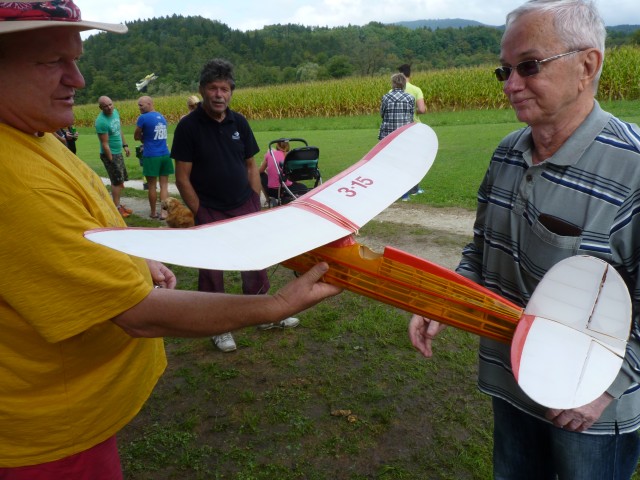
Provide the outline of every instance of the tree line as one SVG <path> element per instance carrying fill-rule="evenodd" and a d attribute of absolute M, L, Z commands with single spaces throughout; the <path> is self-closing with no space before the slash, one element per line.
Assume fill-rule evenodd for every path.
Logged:
<path fill-rule="evenodd" d="M 100 95 L 108 95 L 114 99 L 132 99 L 140 95 L 134 84 L 148 74 L 155 73 L 159 77 L 146 88 L 149 95 L 167 95 L 197 92 L 197 80 L 202 65 L 211 58 L 219 57 L 228 59 L 235 65 L 238 88 L 341 78 L 351 76 L 370 76 L 393 72 L 402 63 L 410 63 L 415 72 L 454 67 L 496 64 L 502 29 L 488 26 L 470 26 L 462 28 L 416 28 L 372 22 L 364 26 L 326 27 L 312 27 L 290 24 L 265 26 L 262 30 L 243 31 L 231 29 L 223 23 L 201 17 L 174 15 L 146 20 L 128 22 L 129 32 L 124 35 L 101 33 L 91 36 L 84 41 L 84 54 L 78 62 L 87 84 L 85 89 L 78 92 L 76 99 L 78 104 L 95 103 Z M 618 30 L 609 31 L 609 46 L 640 43 L 640 31 Z"/>

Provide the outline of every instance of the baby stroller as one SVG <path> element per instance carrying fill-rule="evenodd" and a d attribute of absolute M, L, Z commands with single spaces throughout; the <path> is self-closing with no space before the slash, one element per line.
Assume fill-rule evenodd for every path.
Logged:
<path fill-rule="evenodd" d="M 269 207 L 283 205 L 292 201 L 305 193 L 309 190 L 316 187 L 322 183 L 321 173 L 318 168 L 319 156 L 319 151 L 318 147 L 308 145 L 307 141 L 301 138 L 280 138 L 270 142 L 265 160 L 267 162 L 265 175 L 261 174 L 263 185 L 269 201 Z M 292 141 L 303 145 L 288 150 L 289 146 Z M 286 150 L 280 147 L 286 145 Z M 277 183 L 272 177 L 277 178 Z"/>

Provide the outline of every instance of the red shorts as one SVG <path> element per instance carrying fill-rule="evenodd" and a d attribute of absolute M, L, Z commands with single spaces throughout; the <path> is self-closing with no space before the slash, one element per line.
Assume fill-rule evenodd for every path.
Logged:
<path fill-rule="evenodd" d="M 37 465 L 9 468 L 0 467 L 0 480 L 58 480 L 62 479 L 85 480 L 123 480 L 122 472 L 115 435 L 107 440 L 87 450 L 62 459 Z"/>

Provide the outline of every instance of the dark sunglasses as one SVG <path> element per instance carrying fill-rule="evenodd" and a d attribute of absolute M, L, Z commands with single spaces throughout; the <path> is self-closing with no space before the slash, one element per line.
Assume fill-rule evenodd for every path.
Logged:
<path fill-rule="evenodd" d="M 575 50 L 573 51 L 557 55 L 540 60 L 529 60 L 521 62 L 514 67 L 510 67 L 502 66 L 497 68 L 494 72 L 498 80 L 502 82 L 506 81 L 510 76 L 514 68 L 521 77 L 528 77 L 540 73 L 543 63 L 549 62 L 562 57 L 583 51 L 584 50 Z"/>

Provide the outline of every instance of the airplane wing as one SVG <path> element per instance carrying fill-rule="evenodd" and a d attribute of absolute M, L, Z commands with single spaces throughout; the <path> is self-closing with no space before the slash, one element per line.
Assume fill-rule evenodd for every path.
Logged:
<path fill-rule="evenodd" d="M 142 79 L 138 82 L 136 82 L 136 87 L 138 91 L 142 91 L 147 85 L 159 77 L 153 73 L 152 73 L 147 75 Z"/>
<path fill-rule="evenodd" d="M 364 158 L 346 170 L 287 205 L 226 221 L 185 229 L 159 228 L 124 228 L 98 229 L 85 232 L 85 237 L 92 241 L 132 255 L 188 267 L 224 270 L 257 270 L 265 268 L 353 233 L 408 191 L 428 172 L 435 158 L 438 146 L 437 137 L 431 128 L 422 123 L 413 123 L 397 130 L 378 143 Z M 294 230 L 296 234 L 287 234 L 285 242 L 283 232 Z"/>
<path fill-rule="evenodd" d="M 571 257 L 559 263 L 547 272 L 524 310 L 452 272 L 389 248 L 381 257 L 358 246 L 347 248 L 348 241 L 336 248 L 327 244 L 355 232 L 419 181 L 431 166 L 437 152 L 437 140 L 433 131 L 424 124 L 412 124 L 397 131 L 382 141 L 354 166 L 286 206 L 226 221 L 189 229 L 100 229 L 84 233 L 90 240 L 133 255 L 194 267 L 235 270 L 253 270 L 284 262 L 285 266 L 302 272 L 322 259 L 331 265 L 325 280 L 391 305 L 494 339 L 511 343 L 511 354 L 514 376 L 527 395 L 542 405 L 565 409 L 578 407 L 597 399 L 614 380 L 622 364 L 631 323 L 631 303 L 625 283 L 616 271 L 602 260 L 586 256 Z M 282 231 L 294 226 L 297 234 L 283 238 Z M 256 247 L 256 238 L 269 247 Z"/>

